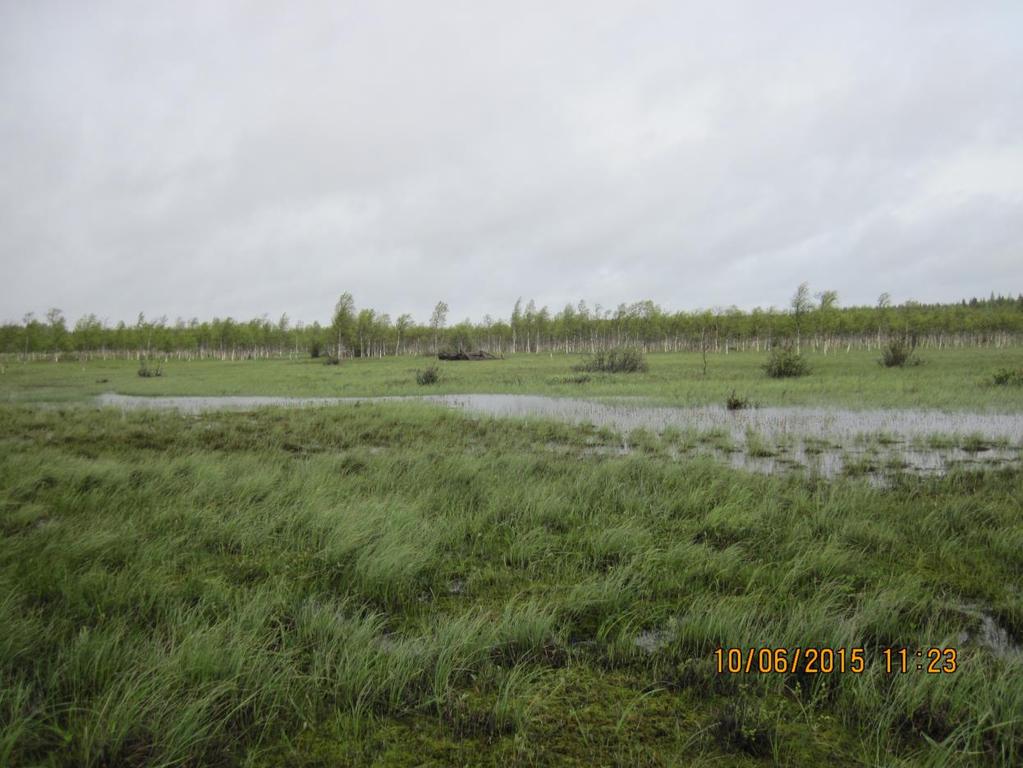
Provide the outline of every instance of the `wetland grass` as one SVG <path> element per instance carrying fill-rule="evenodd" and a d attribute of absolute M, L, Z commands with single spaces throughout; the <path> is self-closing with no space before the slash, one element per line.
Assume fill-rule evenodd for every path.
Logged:
<path fill-rule="evenodd" d="M 443 377 L 433 388 L 439 394 L 499 393 L 579 396 L 582 389 L 587 397 L 638 397 L 668 405 L 720 405 L 722 394 L 734 390 L 761 406 L 833 406 L 859 408 L 933 408 L 951 411 L 1018 412 L 1023 405 L 1017 386 L 991 386 L 991 371 L 1018 366 L 1018 352 L 991 348 L 928 350 L 927 366 L 886 369 L 877 365 L 875 353 L 863 351 L 823 354 L 803 353 L 816 372 L 811 376 L 775 379 L 763 375 L 763 355 L 752 352 L 713 356 L 706 377 L 701 372 L 701 354 L 697 353 L 646 354 L 649 371 L 627 375 L 593 374 L 587 378 L 565 374 L 566 365 L 581 361 L 580 355 L 516 355 L 500 361 L 480 361 L 468 366 L 422 357 L 357 358 L 336 366 L 323 366 L 318 359 L 287 360 L 185 361 L 171 360 L 164 365 L 166 376 L 156 379 L 139 379 L 135 362 L 109 360 L 9 363 L 0 381 L 0 400 L 11 403 L 83 401 L 106 392 L 150 396 L 251 395 L 305 397 L 415 395 L 423 392 L 415 381 L 415 371 L 436 363 Z"/>
<path fill-rule="evenodd" d="M 1013 643 L 1023 636 L 1023 603 L 1014 585 L 1023 565 L 1020 471 L 953 472 L 944 478 L 905 477 L 881 490 L 861 480 L 749 475 L 702 458 L 670 459 L 650 434 L 630 438 L 652 448 L 620 457 L 586 451 L 616 437 L 593 427 L 467 417 L 417 404 L 364 404 L 360 407 L 189 414 L 0 407 L 0 623 L 0 757 L 5 764 L 86 765 L 463 763 L 578 764 L 865 764 L 1017 764 L 1023 755 L 1023 662 L 1017 653 L 989 649 L 961 605 L 978 606 Z M 863 675 L 717 675 L 710 660 L 717 646 L 864 646 L 870 664 Z M 955 675 L 887 675 L 880 662 L 881 647 L 954 645 L 960 649 Z"/>

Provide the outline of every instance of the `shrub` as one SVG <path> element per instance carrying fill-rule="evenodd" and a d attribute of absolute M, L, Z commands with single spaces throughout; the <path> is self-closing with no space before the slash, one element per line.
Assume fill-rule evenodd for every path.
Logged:
<path fill-rule="evenodd" d="M 585 373 L 581 373 L 573 376 L 566 376 L 561 378 L 561 382 L 565 383 L 580 384 L 585 384 L 591 382 L 591 377 Z"/>
<path fill-rule="evenodd" d="M 726 400 L 726 407 L 728 411 L 745 410 L 753 406 L 748 398 L 742 398 L 736 395 L 735 390 L 733 390 Z"/>
<path fill-rule="evenodd" d="M 325 365 L 340 365 L 340 358 L 339 358 L 329 354 L 324 358 L 323 363 Z"/>
<path fill-rule="evenodd" d="M 140 366 L 138 370 L 138 376 L 143 378 L 160 377 L 163 375 L 162 364 L 158 362 L 155 366 L 151 366 L 144 358 L 140 361 Z"/>
<path fill-rule="evenodd" d="M 798 351 L 792 345 L 776 346 L 771 352 L 768 360 L 763 367 L 767 375 L 772 378 L 800 377 L 809 374 L 811 370 L 810 366 Z"/>
<path fill-rule="evenodd" d="M 573 368 L 581 372 L 600 372 L 621 373 L 644 372 L 649 369 L 642 350 L 622 347 L 599 351 L 585 358 L 583 362 Z"/>
<path fill-rule="evenodd" d="M 1012 369 L 1008 368 L 1004 368 L 997 371 L 992 378 L 992 383 L 1001 386 L 1023 386 L 1023 368 Z"/>
<path fill-rule="evenodd" d="M 416 370 L 416 382 L 421 386 L 431 385 L 437 383 L 439 380 L 439 371 L 436 366 L 431 366 L 423 370 Z"/>
<path fill-rule="evenodd" d="M 770 754 L 773 731 L 770 718 L 765 716 L 763 703 L 756 704 L 743 699 L 734 699 L 718 711 L 715 727 L 715 733 L 719 741 L 725 746 L 755 757 L 762 757 Z"/>
<path fill-rule="evenodd" d="M 314 340 L 310 345 L 309 350 L 311 358 L 315 359 L 320 357 L 322 350 L 322 344 L 318 341 Z"/>
<path fill-rule="evenodd" d="M 898 367 L 904 367 L 907 365 L 918 365 L 923 362 L 918 358 L 913 358 L 915 348 L 915 344 L 903 337 L 890 340 L 883 351 L 878 363 L 887 368 Z"/>

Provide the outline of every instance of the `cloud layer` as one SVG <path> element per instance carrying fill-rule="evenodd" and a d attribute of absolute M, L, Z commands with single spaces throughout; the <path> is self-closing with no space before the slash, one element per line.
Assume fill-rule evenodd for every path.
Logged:
<path fill-rule="evenodd" d="M 671 308 L 782 305 L 800 280 L 840 291 L 843 303 L 870 303 L 884 290 L 896 299 L 941 300 L 1023 290 L 1023 46 L 1023 7 L 1016 3 L 816 3 L 408 3 L 41 3 L 0 6 L 0 320 L 58 305 L 72 318 L 89 311 L 108 318 L 278 315 L 325 320 L 338 293 L 349 289 L 359 305 L 424 319 L 439 298 L 450 303 L 453 319 L 507 314 L 518 295 L 557 308 L 581 298 L 606 306 L 648 298 Z"/>

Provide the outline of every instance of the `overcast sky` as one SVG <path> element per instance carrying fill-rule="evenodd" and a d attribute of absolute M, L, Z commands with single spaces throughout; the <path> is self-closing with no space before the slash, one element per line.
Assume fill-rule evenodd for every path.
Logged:
<path fill-rule="evenodd" d="M 72 321 L 88 311 L 112 321 L 148 317 L 278 316 L 325 321 L 339 292 L 351 290 L 358 305 L 426 320 L 438 298 L 449 302 L 452 320 L 507 315 L 519 295 L 558 310 L 571 300 L 606 306 L 649 298 L 668 308 L 783 306 L 800 280 L 839 291 L 841 304 L 873 303 L 881 292 L 928 302 L 1023 289 L 1023 2 L 889 2 L 451 2 L 121 2 L 0 0 L 0 320 L 60 306 Z"/>

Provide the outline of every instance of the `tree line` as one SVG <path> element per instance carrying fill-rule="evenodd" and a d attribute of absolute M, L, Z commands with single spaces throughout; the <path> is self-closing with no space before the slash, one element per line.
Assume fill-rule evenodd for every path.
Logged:
<path fill-rule="evenodd" d="M 286 314 L 273 321 L 266 316 L 245 321 L 223 318 L 184 320 L 151 319 L 140 313 L 134 324 L 104 322 L 91 313 L 71 325 L 56 307 L 41 317 L 29 312 L 21 321 L 0 324 L 0 353 L 9 359 L 136 358 L 159 356 L 186 359 L 219 359 L 325 357 L 340 358 L 435 354 L 442 349 L 483 350 L 496 355 L 591 352 L 628 345 L 648 352 L 697 351 L 720 353 L 766 350 L 780 341 L 823 353 L 880 347 L 896 336 L 923 347 L 1008 346 L 1023 342 L 1023 296 L 999 296 L 942 304 L 905 303 L 895 306 L 884 293 L 873 306 L 840 307 L 836 291 L 812 293 L 806 283 L 799 286 L 787 308 L 668 311 L 648 300 L 609 309 L 579 301 L 556 312 L 518 299 L 507 320 L 489 317 L 448 324 L 449 305 L 439 301 L 427 323 L 417 322 L 407 313 L 394 318 L 369 308 L 358 309 L 350 292 L 340 295 L 329 325 L 293 323 Z"/>

